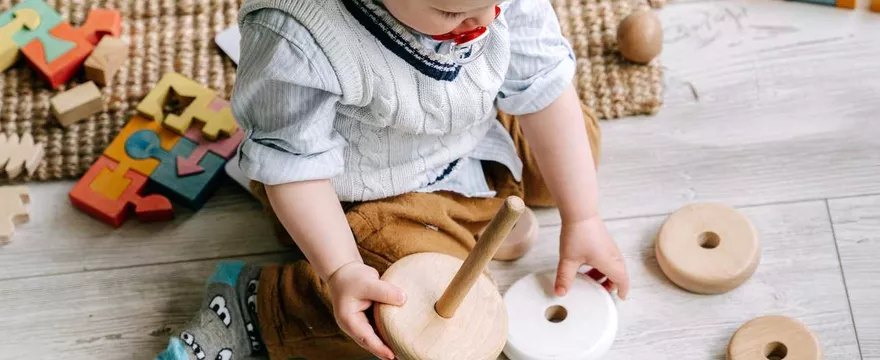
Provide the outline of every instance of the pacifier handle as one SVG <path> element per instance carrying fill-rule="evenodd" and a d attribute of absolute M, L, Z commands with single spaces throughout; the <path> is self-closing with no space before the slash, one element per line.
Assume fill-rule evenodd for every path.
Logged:
<path fill-rule="evenodd" d="M 436 35 L 432 36 L 433 39 L 439 41 L 447 41 L 451 40 L 458 45 L 466 44 L 479 38 L 485 34 L 488 30 L 488 28 L 484 26 L 481 26 L 474 29 L 464 33 L 458 34 L 447 33 L 442 35 Z M 501 10 L 500 6 L 496 5 L 495 8 L 495 20 L 500 16 Z"/>

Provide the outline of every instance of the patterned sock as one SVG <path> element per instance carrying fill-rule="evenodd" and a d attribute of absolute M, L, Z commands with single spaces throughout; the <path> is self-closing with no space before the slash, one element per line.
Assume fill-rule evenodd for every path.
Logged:
<path fill-rule="evenodd" d="M 218 265 L 215 273 L 208 282 L 205 301 L 198 314 L 183 327 L 178 336 L 170 339 L 167 349 L 156 358 L 156 360 L 221 360 L 240 359 L 263 351 L 258 329 L 256 310 L 256 300 L 260 270 L 258 266 L 247 266 L 241 262 L 223 262 Z"/>

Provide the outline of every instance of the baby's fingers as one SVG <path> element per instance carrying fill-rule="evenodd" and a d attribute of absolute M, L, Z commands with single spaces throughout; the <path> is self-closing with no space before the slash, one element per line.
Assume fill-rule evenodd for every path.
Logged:
<path fill-rule="evenodd" d="M 617 287 L 619 297 L 624 300 L 627 298 L 629 290 L 629 277 L 626 270 L 625 263 L 621 257 L 614 257 L 605 262 L 601 263 L 596 266 L 603 273 L 607 275 L 609 281 Z"/>
<path fill-rule="evenodd" d="M 379 280 L 371 281 L 368 286 L 364 288 L 365 293 L 363 295 L 364 298 L 372 301 L 396 306 L 400 306 L 404 304 L 406 300 L 406 295 L 400 288 L 385 281 Z"/>
<path fill-rule="evenodd" d="M 574 280 L 581 263 L 574 261 L 565 259 L 561 259 L 558 265 L 555 289 L 556 296 L 565 296 Z"/>
<path fill-rule="evenodd" d="M 381 359 L 394 359 L 394 355 L 390 348 L 388 348 L 375 332 L 369 322 L 364 313 L 361 312 L 347 316 L 340 321 L 340 325 L 345 332 L 350 335 L 357 344 Z"/>

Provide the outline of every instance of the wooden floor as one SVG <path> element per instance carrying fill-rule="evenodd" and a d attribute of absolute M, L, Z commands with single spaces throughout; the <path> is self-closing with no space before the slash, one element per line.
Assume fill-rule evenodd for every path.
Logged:
<path fill-rule="evenodd" d="M 622 324 L 609 359 L 694 360 L 723 359 L 727 341 L 738 326 L 757 315 L 780 314 L 799 319 L 817 333 L 827 359 L 880 359 L 880 192 L 880 14 L 773 0 L 694 2 L 673 0 L 661 13 L 666 30 L 667 103 L 658 115 L 604 122 L 604 154 L 601 172 L 601 210 L 625 254 L 634 285 L 631 300 L 619 304 Z M 278 262 L 295 256 L 278 246 L 257 202 L 231 182 L 199 213 L 184 213 L 171 223 L 146 225 L 133 221 L 114 231 L 71 208 L 65 195 L 73 183 L 32 184 L 31 222 L 19 228 L 13 242 L 0 250 L 0 359 L 149 359 L 166 345 L 169 330 L 184 323 L 199 305 L 204 282 L 218 260 L 239 259 L 255 262 Z M 741 287 L 723 296 L 696 296 L 676 288 L 661 274 L 652 251 L 654 235 L 667 215 L 686 204 L 704 201 L 722 202 L 737 207 L 755 223 L 765 247 L 756 275 Z M 559 218 L 555 211 L 540 211 L 542 242 L 525 258 L 513 264 L 492 264 L 504 291 L 519 276 L 555 265 Z"/>

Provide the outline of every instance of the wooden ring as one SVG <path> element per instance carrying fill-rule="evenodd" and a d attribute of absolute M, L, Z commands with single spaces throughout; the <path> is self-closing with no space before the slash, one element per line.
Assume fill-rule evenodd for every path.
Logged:
<path fill-rule="evenodd" d="M 729 206 L 711 203 L 699 203 L 686 206 L 671 215 L 660 229 L 655 246 L 656 255 L 660 268 L 672 282 L 689 291 L 701 294 L 720 294 L 734 289 L 750 278 L 755 271 L 760 260 L 761 247 L 757 232 L 751 222 L 743 215 Z"/>
<path fill-rule="evenodd" d="M 433 360 L 456 359 L 494 360 L 500 355 L 507 339 L 508 318 L 502 298 L 497 288 L 485 274 L 481 275 L 464 299 L 452 318 L 442 318 L 435 310 L 435 305 L 464 262 L 452 256 L 436 253 L 419 253 L 402 258 L 386 270 L 381 278 L 401 288 L 407 295 L 407 302 L 401 307 L 383 304 L 374 307 L 377 331 L 399 360 Z"/>
<path fill-rule="evenodd" d="M 814 334 L 803 324 L 793 319 L 787 317 L 774 315 L 761 317 L 751 320 L 740 327 L 731 339 L 728 347 L 727 360 L 780 360 L 784 359 L 801 360 L 821 360 L 821 349 L 818 341 Z"/>

